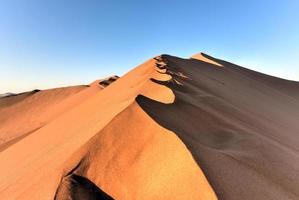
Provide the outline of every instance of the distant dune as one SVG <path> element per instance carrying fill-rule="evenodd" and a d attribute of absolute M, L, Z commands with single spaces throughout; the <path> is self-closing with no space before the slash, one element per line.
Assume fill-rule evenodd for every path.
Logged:
<path fill-rule="evenodd" d="M 256 72 L 201 53 L 193 56 L 188 60 L 168 55 L 162 55 L 147 61 L 121 77 L 113 76 L 85 85 L 34 91 L 0 97 L 0 199 L 54 199 L 59 200 L 78 199 L 163 200 L 167 199 L 224 200 L 295 200 L 299 198 L 299 83 L 282 79 Z"/>
<path fill-rule="evenodd" d="M 1 98 L 12 96 L 16 94 L 12 93 L 3 93 L 5 94 L 0 94 L 0 98 Z"/>

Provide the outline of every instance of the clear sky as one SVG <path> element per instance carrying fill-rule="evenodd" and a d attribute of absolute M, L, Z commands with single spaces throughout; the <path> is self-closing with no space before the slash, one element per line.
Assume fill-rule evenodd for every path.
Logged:
<path fill-rule="evenodd" d="M 202 51 L 210 55 L 236 63 L 255 70 L 289 79 L 299 80 L 299 0 L 205 0 L 201 1 L 149 0 L 118 0 L 80 0 L 0 0 L 0 93 L 9 92 L 18 92 L 35 89 L 40 89 L 77 84 L 86 84 L 96 79 L 113 74 L 122 75 L 137 65 L 154 56 L 163 53 L 184 57 L 188 57 L 193 54 Z"/>

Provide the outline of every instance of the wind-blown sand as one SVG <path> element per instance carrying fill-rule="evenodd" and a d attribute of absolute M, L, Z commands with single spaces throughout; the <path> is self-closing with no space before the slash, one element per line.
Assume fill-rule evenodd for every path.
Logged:
<path fill-rule="evenodd" d="M 299 139 L 299 83 L 285 80 L 252 71 L 203 54 L 198 54 L 188 60 L 166 55 L 151 59 L 119 78 L 115 76 L 94 82 L 88 86 L 79 86 L 47 90 L 0 98 L 0 188 L 0 194 L 3 199 L 127 199 L 200 199 L 204 200 L 265 199 L 299 199 L 299 157 L 298 153 Z"/>

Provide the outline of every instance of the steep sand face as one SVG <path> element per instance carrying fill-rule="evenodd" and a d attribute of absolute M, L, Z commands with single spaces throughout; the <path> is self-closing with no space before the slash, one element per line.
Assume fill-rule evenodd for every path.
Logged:
<path fill-rule="evenodd" d="M 299 102 L 296 97 L 299 92 L 298 83 L 272 77 L 248 70 L 226 62 L 208 57 L 211 60 L 219 63 L 224 67 L 215 67 L 215 65 L 193 59 L 185 59 L 164 55 L 163 58 L 167 64 L 167 74 L 171 74 L 175 81 L 166 81 L 158 83 L 172 89 L 175 95 L 175 103 L 166 105 L 143 96 L 137 98 L 138 104 L 158 123 L 167 129 L 176 133 L 186 145 L 204 172 L 219 198 L 224 200 L 253 199 L 271 199 L 275 200 L 288 199 L 298 199 L 299 193 L 299 158 L 298 154 L 299 140 Z"/>
<path fill-rule="evenodd" d="M 203 174 L 182 142 L 177 138 L 175 134 L 163 128 L 157 124 L 141 110 L 137 104 L 133 103 L 115 118 L 101 131 L 88 142 L 79 152 L 71 157 L 76 158 L 73 162 L 72 166 L 77 166 L 72 172 L 63 178 L 57 193 L 57 199 L 70 195 L 74 195 L 72 187 L 64 188 L 65 180 L 74 174 L 87 178 L 116 199 L 176 199 L 217 199 Z"/>
<path fill-rule="evenodd" d="M 137 95 L 142 94 L 160 103 L 174 103 L 174 94 L 169 88 L 159 85 L 152 80 L 165 81 L 171 79 L 170 75 L 163 74 L 163 69 L 161 70 L 156 67 L 157 60 L 151 59 L 111 84 L 101 91 L 60 115 L 46 125 L 11 146 L 0 153 L 0 195 L 6 199 L 49 199 L 90 198 L 103 196 L 108 199 L 112 197 L 119 199 L 180 199 L 185 198 L 189 199 L 195 197 L 199 199 L 216 199 L 215 195 L 203 174 L 182 142 L 172 133 L 164 129 L 147 116 L 134 102 Z M 76 196 L 86 194 L 84 197 Z"/>
<path fill-rule="evenodd" d="M 64 91 L 61 95 L 50 93 L 46 96 L 34 94 L 0 104 L 0 113 L 7 113 L 14 117 L 15 121 L 3 117 L 0 128 L 8 131 L 36 127 L 37 122 L 45 122 L 44 126 L 27 134 L 22 134 L 5 143 L 0 154 L 0 194 L 2 199 L 131 199 L 191 199 L 214 200 L 218 198 L 222 200 L 256 199 L 287 200 L 297 200 L 299 195 L 299 158 L 298 154 L 299 138 L 299 83 L 285 80 L 258 73 L 200 53 L 189 60 L 166 55 L 149 60 L 117 80 L 106 85 L 104 89 L 96 82 L 82 90 L 68 94 Z M 18 111 L 22 112 L 27 118 L 19 117 Z M 16 135 L 22 131 L 7 134 Z M 42 111 L 41 115 L 36 110 Z"/>

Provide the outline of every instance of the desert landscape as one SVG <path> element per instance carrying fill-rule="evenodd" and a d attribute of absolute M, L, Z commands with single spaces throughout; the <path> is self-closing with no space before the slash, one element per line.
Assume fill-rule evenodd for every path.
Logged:
<path fill-rule="evenodd" d="M 0 96 L 0 199 L 42 199 L 69 200 L 74 199 L 159 200 L 173 199 L 220 200 L 296 200 L 299 196 L 299 82 L 286 80 L 247 69 L 229 62 L 212 57 L 200 52 L 188 58 L 181 58 L 169 55 L 162 55 L 152 58 L 120 77 L 115 75 L 105 79 L 97 80 L 88 85 L 82 85 L 42 90 L 35 90 L 18 94 L 8 93 Z"/>

